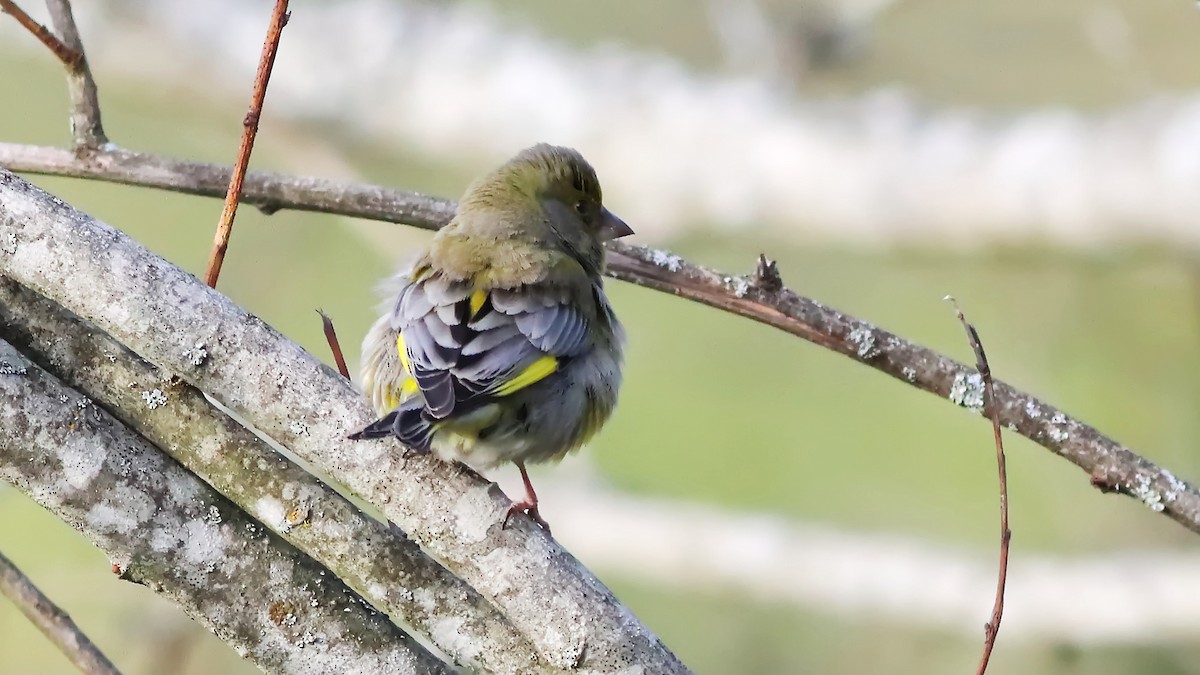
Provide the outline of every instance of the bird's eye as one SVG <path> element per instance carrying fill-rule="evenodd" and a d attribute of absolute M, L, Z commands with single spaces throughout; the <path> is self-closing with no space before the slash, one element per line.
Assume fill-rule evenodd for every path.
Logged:
<path fill-rule="evenodd" d="M 574 207 L 576 211 L 579 215 L 586 215 L 588 208 L 588 203 L 584 200 L 580 200 L 575 203 Z"/>

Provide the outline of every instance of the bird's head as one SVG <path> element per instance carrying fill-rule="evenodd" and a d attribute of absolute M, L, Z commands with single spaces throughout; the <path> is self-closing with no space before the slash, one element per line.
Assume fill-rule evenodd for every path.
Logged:
<path fill-rule="evenodd" d="M 558 248 L 577 260 L 585 269 L 598 275 L 604 264 L 604 242 L 631 234 L 633 230 L 603 205 L 601 188 L 594 169 L 577 151 L 564 147 L 541 144 L 526 149 L 469 188 L 461 203 L 459 214 L 480 215 L 490 221 L 494 218 L 507 224 L 511 235 L 534 237 L 542 244 Z"/>

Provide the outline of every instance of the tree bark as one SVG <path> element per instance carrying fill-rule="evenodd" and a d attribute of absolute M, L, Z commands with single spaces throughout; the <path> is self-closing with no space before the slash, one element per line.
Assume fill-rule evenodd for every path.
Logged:
<path fill-rule="evenodd" d="M 421 551 L 418 545 L 357 508 L 352 503 L 212 405 L 198 390 L 158 370 L 103 332 L 50 301 L 8 279 L 0 278 L 0 335 L 41 366 L 87 396 L 303 552 L 313 557 L 393 619 L 415 628 L 460 665 L 495 673 L 523 674 L 553 671 L 507 620 L 477 592 Z M 193 363 L 207 360 L 207 351 L 202 346 L 192 350 Z"/>
<path fill-rule="evenodd" d="M 8 343 L 0 340 L 0 399 L 7 402 L 0 410 L 0 476 L 81 532 L 112 559 L 114 572 L 177 602 L 187 613 L 265 671 L 284 673 L 343 673 L 351 671 L 427 675 L 453 672 L 319 565 L 259 525 L 215 491 L 88 400 L 29 361 Z"/>

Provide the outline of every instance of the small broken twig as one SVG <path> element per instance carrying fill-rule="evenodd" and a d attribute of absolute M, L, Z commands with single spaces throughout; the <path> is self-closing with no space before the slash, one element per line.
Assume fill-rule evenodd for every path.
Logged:
<path fill-rule="evenodd" d="M 10 14 L 29 32 L 47 47 L 69 69 L 74 69 L 83 56 L 81 52 L 76 51 L 67 46 L 47 28 L 36 21 L 11 0 L 0 0 L 0 11 Z"/>
<path fill-rule="evenodd" d="M 1008 518 L 1008 501 L 1006 463 L 1000 422 L 994 394 L 993 379 L 983 346 L 976 329 L 965 317 L 956 300 L 951 296 L 946 296 L 946 300 L 952 303 L 957 317 L 965 329 L 969 343 L 975 355 L 978 374 L 982 380 L 985 399 L 983 403 L 985 413 L 992 422 L 998 467 L 1000 502 L 1001 540 L 996 594 L 990 619 L 985 625 L 985 643 L 976 675 L 984 675 L 994 647 L 1003 613 L 1005 591 L 1011 535 Z"/>
<path fill-rule="evenodd" d="M 250 108 L 243 120 L 243 132 L 233 172 L 229 184 L 214 240 L 213 248 L 205 275 L 205 284 L 215 288 L 228 246 L 234 218 L 236 213 L 249 160 L 257 133 L 267 86 L 278 48 L 281 32 L 291 15 L 287 10 L 288 0 L 276 0 L 254 81 Z"/>
<path fill-rule="evenodd" d="M 80 671 L 88 675 L 121 675 L 112 663 L 80 629 L 70 616 L 47 597 L 4 555 L 0 553 L 0 592 L 7 596 L 28 619 L 55 644 Z"/>
<path fill-rule="evenodd" d="M 317 312 L 322 318 L 324 334 L 333 355 L 334 360 L 340 374 L 347 379 L 351 379 L 333 323 L 330 317 L 322 310 L 318 309 Z"/>

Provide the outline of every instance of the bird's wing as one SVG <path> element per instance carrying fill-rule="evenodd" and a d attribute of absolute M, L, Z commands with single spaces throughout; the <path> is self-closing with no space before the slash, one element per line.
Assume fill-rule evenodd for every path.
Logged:
<path fill-rule="evenodd" d="M 568 291 L 545 285 L 529 285 L 511 289 L 475 289 L 469 281 L 451 281 L 433 273 L 409 285 L 399 297 L 392 325 L 400 331 L 399 348 L 407 357 L 405 365 L 424 397 L 427 410 L 435 417 L 442 419 L 464 404 L 474 406 L 484 401 L 511 395 L 553 374 L 571 358 L 581 354 L 591 347 L 588 316 L 572 302 Z"/>

